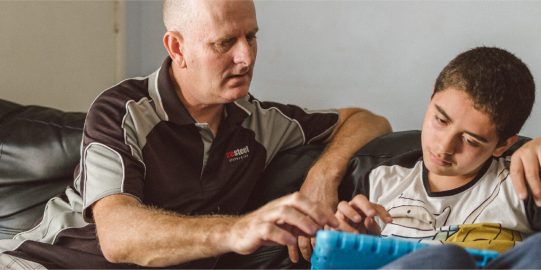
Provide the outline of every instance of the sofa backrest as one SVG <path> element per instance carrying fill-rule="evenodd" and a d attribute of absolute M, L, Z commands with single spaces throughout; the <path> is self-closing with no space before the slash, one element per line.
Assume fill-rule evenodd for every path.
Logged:
<path fill-rule="evenodd" d="M 24 106 L 0 99 L 0 239 L 9 238 L 17 233 L 28 229 L 38 222 L 42 214 L 46 202 L 55 195 L 62 193 L 73 180 L 73 171 L 79 161 L 81 140 L 85 114 L 76 112 L 64 112 L 51 108 L 36 106 Z M 323 150 L 323 145 L 308 145 L 287 150 L 279 153 L 267 168 L 262 179 L 259 179 L 255 189 L 249 200 L 245 211 L 251 211 L 271 200 L 299 190 L 307 171 Z M 349 200 L 357 191 L 363 183 L 362 179 L 375 165 L 397 155 L 420 149 L 420 131 L 404 131 L 389 134 L 374 140 L 361 149 L 352 159 L 345 177 L 339 191 L 340 200 Z M 513 149 L 524 143 L 528 138 L 523 138 Z"/>
<path fill-rule="evenodd" d="M 320 155 L 324 147 L 321 145 L 307 145 L 281 152 L 276 157 L 268 166 L 263 177 L 257 185 L 247 205 L 246 211 L 251 211 L 256 209 L 269 201 L 285 195 L 299 190 L 306 176 L 307 171 Z M 365 179 L 370 171 L 379 164 L 396 156 L 421 150 L 421 131 L 417 130 L 390 133 L 377 138 L 370 142 L 357 152 L 351 160 L 347 171 L 339 188 L 339 200 L 349 200 L 363 189 L 362 185 L 366 183 Z M 531 138 L 521 137 L 519 141 L 508 150 L 503 156 L 510 155 Z"/>
<path fill-rule="evenodd" d="M 55 195 L 64 191 L 67 185 L 71 184 L 73 180 L 73 169 L 79 161 L 79 151 L 85 115 L 84 113 L 67 113 L 55 109 L 38 106 L 24 106 L 0 99 L 0 239 L 10 237 L 19 232 L 33 226 L 42 214 L 45 203 Z"/>

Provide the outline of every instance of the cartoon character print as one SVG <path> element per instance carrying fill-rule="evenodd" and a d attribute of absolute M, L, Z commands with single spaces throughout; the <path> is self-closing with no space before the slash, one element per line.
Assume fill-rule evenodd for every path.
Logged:
<path fill-rule="evenodd" d="M 456 244 L 467 248 L 488 249 L 500 252 L 503 252 L 515 246 L 519 242 L 523 240 L 523 235 L 517 231 L 504 228 L 500 224 L 494 223 L 480 223 L 476 224 L 468 224 L 456 225 L 444 227 L 435 235 L 434 239 L 444 244 Z"/>
<path fill-rule="evenodd" d="M 398 198 L 399 204 L 388 209 L 387 210 L 393 218 L 393 222 L 386 225 L 382 233 L 383 235 L 387 235 L 408 238 L 432 239 L 437 232 L 437 229 L 445 225 L 451 212 L 451 207 L 448 206 L 439 213 L 434 213 L 430 210 L 423 201 L 407 197 L 402 194 Z"/>

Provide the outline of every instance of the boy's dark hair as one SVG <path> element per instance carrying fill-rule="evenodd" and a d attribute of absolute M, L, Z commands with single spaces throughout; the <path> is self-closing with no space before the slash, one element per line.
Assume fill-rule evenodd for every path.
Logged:
<path fill-rule="evenodd" d="M 488 113 L 496 127 L 500 143 L 504 142 L 508 138 L 518 133 L 529 116 L 535 100 L 535 86 L 533 78 L 527 66 L 513 54 L 502 49 L 491 47 L 478 47 L 462 53 L 452 60 L 441 72 L 436 81 L 433 95 L 450 87 L 464 91 L 470 96 L 476 109 Z"/>

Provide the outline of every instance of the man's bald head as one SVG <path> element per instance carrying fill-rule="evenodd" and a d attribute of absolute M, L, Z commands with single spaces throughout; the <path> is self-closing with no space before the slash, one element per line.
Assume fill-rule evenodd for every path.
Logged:
<path fill-rule="evenodd" d="M 194 24 L 201 24 L 201 18 L 210 17 L 221 17 L 229 15 L 232 9 L 235 10 L 241 10 L 239 9 L 249 7 L 247 15 L 252 14 L 255 16 L 255 9 L 253 1 L 249 0 L 164 0 L 163 7 L 163 20 L 167 31 L 172 31 L 179 32 L 183 34 L 194 29 L 195 29 Z"/>
<path fill-rule="evenodd" d="M 163 20 L 167 31 L 172 31 L 181 32 L 186 29 L 187 26 L 193 15 L 193 8 L 190 6 L 192 2 L 191 0 L 164 0 L 163 5 Z"/>

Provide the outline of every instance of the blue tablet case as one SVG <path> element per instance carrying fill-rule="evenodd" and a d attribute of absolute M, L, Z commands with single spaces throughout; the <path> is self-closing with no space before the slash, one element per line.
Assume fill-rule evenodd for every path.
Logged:
<path fill-rule="evenodd" d="M 311 258 L 312 269 L 373 269 L 381 267 L 406 254 L 421 248 L 431 246 L 429 244 L 393 237 L 383 237 L 361 234 L 355 234 L 343 232 L 324 230 L 317 232 L 316 243 L 313 254 Z M 490 261 L 498 256 L 498 252 L 488 250 L 470 249 L 465 249 L 474 257 L 478 268 L 485 267 Z"/>

